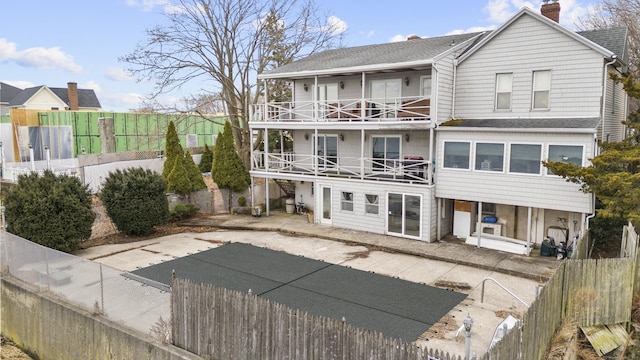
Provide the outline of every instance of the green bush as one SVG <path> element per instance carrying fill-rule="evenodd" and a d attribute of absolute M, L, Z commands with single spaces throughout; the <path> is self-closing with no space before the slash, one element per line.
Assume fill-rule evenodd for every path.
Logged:
<path fill-rule="evenodd" d="M 179 221 L 192 216 L 196 214 L 199 208 L 192 204 L 177 204 L 174 208 L 170 213 L 170 221 L 174 222 Z"/>
<path fill-rule="evenodd" d="M 72 252 L 78 249 L 81 241 L 88 239 L 91 235 L 91 229 L 96 215 L 92 212 L 91 194 L 87 187 L 82 184 L 78 178 L 65 175 L 57 176 L 47 169 L 41 177 L 37 173 L 19 176 L 17 185 L 9 188 L 3 194 L 5 210 L 5 218 L 7 222 L 7 230 L 12 233 L 44 246 L 66 252 Z"/>
<path fill-rule="evenodd" d="M 238 201 L 238 205 L 241 207 L 242 207 L 246 206 L 247 202 L 246 198 L 244 196 L 240 196 L 237 201 Z"/>
<path fill-rule="evenodd" d="M 168 201 L 165 192 L 167 185 L 166 180 L 160 175 L 152 171 L 139 168 L 131 168 L 123 171 L 119 170 L 109 173 L 99 197 L 104 203 L 107 213 L 114 223 L 118 230 L 128 235 L 146 235 L 153 232 L 153 227 L 167 222 L 169 215 Z"/>
<path fill-rule="evenodd" d="M 204 173 L 211 172 L 213 157 L 213 153 L 209 147 L 205 144 L 203 153 L 200 162 L 198 166 L 201 173 Z"/>

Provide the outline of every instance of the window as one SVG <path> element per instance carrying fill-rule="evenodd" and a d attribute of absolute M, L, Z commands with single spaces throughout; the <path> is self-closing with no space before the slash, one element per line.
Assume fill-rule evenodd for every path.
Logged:
<path fill-rule="evenodd" d="M 395 168 L 398 164 L 400 157 L 400 137 L 394 136 L 392 137 L 372 136 L 372 145 L 373 169 L 376 170 L 384 171 Z"/>
<path fill-rule="evenodd" d="M 368 214 L 373 214 L 378 215 L 379 213 L 379 195 L 367 194 L 365 196 L 365 213 Z"/>
<path fill-rule="evenodd" d="M 346 211 L 353 211 L 353 193 L 351 192 L 342 192 L 341 195 L 341 210 Z"/>
<path fill-rule="evenodd" d="M 551 71 L 546 70 L 544 71 L 533 71 L 533 84 L 532 109 L 549 109 L 549 95 L 550 91 Z"/>
<path fill-rule="evenodd" d="M 377 107 L 385 109 L 380 104 L 394 105 L 399 97 L 401 96 L 402 80 L 400 79 L 386 79 L 384 80 L 373 80 L 370 82 L 371 90 L 371 99 L 374 103 L 378 103 Z M 384 110 L 381 116 L 384 117 L 396 116 L 392 112 Z"/>
<path fill-rule="evenodd" d="M 504 155 L 504 144 L 484 143 L 476 143 L 475 170 L 490 171 L 503 171 Z"/>
<path fill-rule="evenodd" d="M 316 143 L 316 153 L 318 160 L 318 166 L 322 169 L 336 167 L 338 159 L 337 157 L 338 135 L 318 135 Z"/>
<path fill-rule="evenodd" d="M 431 75 L 421 76 L 421 96 L 429 98 L 431 95 Z"/>
<path fill-rule="evenodd" d="M 186 137 L 186 146 L 187 148 L 192 147 L 197 147 L 198 134 L 187 134 Z"/>
<path fill-rule="evenodd" d="M 512 73 L 503 73 L 501 74 L 496 74 L 496 91 L 495 108 L 498 110 L 509 110 L 511 107 L 512 80 Z"/>
<path fill-rule="evenodd" d="M 470 142 L 445 142 L 444 147 L 444 162 L 443 166 L 446 168 L 452 168 L 469 169 L 470 147 Z"/>
<path fill-rule="evenodd" d="M 556 145 L 549 145 L 549 153 L 548 155 L 549 161 L 561 162 L 570 163 L 578 166 L 582 166 L 583 148 L 582 146 Z M 551 170 L 547 168 L 547 173 L 551 175 L 553 174 Z"/>
<path fill-rule="evenodd" d="M 509 171 L 513 173 L 540 174 L 541 162 L 541 145 L 525 144 L 512 144 L 510 149 L 510 160 Z"/>

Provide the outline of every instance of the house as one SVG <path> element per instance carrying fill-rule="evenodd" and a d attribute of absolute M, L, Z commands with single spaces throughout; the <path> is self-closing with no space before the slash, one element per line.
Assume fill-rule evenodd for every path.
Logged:
<path fill-rule="evenodd" d="M 10 101 L 18 95 L 23 90 L 3 82 L 0 82 L 0 115 L 10 115 L 9 105 Z"/>
<path fill-rule="evenodd" d="M 252 131 L 276 132 L 293 138 L 293 149 L 253 151 L 251 176 L 295 185 L 295 201 L 313 210 L 316 223 L 431 242 L 450 233 L 480 246 L 526 254 L 548 234 L 560 241 L 583 233 L 594 208 L 594 196 L 580 192 L 580 187 L 550 173 L 540 162 L 547 159 L 586 165 L 597 152 L 597 140 L 618 141 L 626 132 L 620 121 L 626 118 L 626 95 L 620 86 L 609 79 L 608 72 L 625 72 L 626 29 L 615 29 L 577 33 L 558 25 L 559 2 L 543 3 L 540 14 L 525 7 L 495 31 L 409 40 L 401 42 L 330 50 L 316 54 L 260 75 L 258 80 L 291 82 L 293 101 L 287 103 L 266 101 L 256 107 L 250 125 Z"/>
<path fill-rule="evenodd" d="M 76 82 L 69 82 L 67 88 L 58 88 L 48 87 L 44 85 L 28 88 L 17 93 L 9 102 L 8 107 L 15 109 L 40 110 L 66 110 L 99 111 L 101 106 L 93 89 L 78 89 Z"/>

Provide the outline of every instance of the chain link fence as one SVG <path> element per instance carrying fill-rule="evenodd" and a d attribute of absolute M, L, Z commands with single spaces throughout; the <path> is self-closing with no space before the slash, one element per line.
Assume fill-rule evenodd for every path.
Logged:
<path fill-rule="evenodd" d="M 4 231 L 0 231 L 0 268 L 3 276 L 9 275 L 31 285 L 54 294 L 97 315 L 101 315 L 149 335 L 161 322 L 170 320 L 170 289 L 153 281 L 66 253 L 47 248 Z"/>

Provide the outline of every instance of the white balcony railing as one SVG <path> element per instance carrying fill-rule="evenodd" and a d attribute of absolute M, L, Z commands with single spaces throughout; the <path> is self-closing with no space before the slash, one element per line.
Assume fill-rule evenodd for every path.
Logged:
<path fill-rule="evenodd" d="M 380 122 L 391 121 L 399 121 L 430 120 L 430 99 L 425 97 L 398 97 L 390 103 L 377 101 L 370 99 L 344 99 L 337 101 L 308 101 L 271 103 L 254 105 L 254 109 L 252 121 L 261 122 L 320 122 L 343 121 L 349 122 L 356 121 L 376 121 Z"/>
<path fill-rule="evenodd" d="M 279 153 L 269 153 L 268 157 L 264 152 L 254 152 L 252 162 L 252 170 L 279 173 L 285 173 L 305 175 L 341 177 L 371 180 L 393 181 L 422 184 L 429 184 L 431 179 L 428 173 L 430 167 L 427 160 L 414 157 L 407 157 L 403 159 L 387 159 L 325 156 L 309 154 Z"/>

